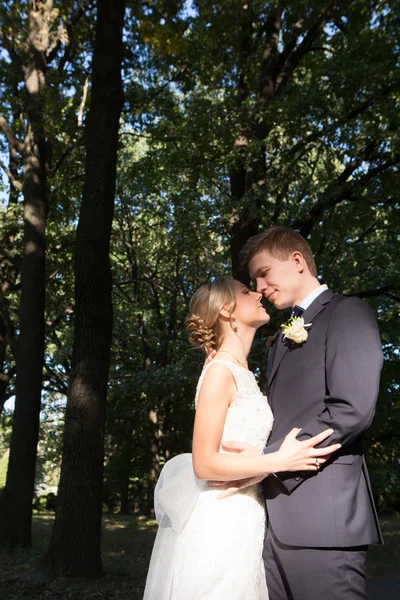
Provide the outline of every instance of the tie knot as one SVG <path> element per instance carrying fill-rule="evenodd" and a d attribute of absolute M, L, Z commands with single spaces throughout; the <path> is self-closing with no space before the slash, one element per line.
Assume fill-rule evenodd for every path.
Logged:
<path fill-rule="evenodd" d="M 303 314 L 304 310 L 303 308 L 297 305 L 296 304 L 294 308 L 293 308 L 291 316 L 295 318 L 300 316 Z"/>

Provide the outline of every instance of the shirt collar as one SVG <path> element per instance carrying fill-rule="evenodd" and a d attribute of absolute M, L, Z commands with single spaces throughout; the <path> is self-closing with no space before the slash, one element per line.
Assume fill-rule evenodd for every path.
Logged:
<path fill-rule="evenodd" d="M 309 307 L 316 298 L 323 292 L 329 288 L 326 284 L 322 284 L 305 297 L 299 305 L 299 306 L 305 310 Z"/>

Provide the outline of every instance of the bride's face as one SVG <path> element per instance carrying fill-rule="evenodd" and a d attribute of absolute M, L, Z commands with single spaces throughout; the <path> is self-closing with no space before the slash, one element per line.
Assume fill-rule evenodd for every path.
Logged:
<path fill-rule="evenodd" d="M 258 327 L 269 322 L 270 318 L 261 302 L 262 297 L 263 297 L 261 293 L 249 290 L 249 288 L 235 279 L 234 283 L 236 302 L 236 307 L 234 311 L 236 321 L 239 328 L 240 324 L 258 328 Z"/>

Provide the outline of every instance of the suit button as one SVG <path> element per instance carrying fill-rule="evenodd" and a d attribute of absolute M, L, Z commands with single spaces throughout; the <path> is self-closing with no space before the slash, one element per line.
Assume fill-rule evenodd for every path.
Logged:
<path fill-rule="evenodd" d="M 300 477 L 295 477 L 296 482 L 297 481 L 300 481 Z"/>

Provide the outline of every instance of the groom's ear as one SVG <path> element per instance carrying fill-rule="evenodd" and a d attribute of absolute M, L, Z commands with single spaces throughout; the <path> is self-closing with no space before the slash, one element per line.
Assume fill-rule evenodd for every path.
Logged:
<path fill-rule="evenodd" d="M 299 273 L 303 272 L 306 264 L 306 262 L 303 256 L 300 251 L 296 251 L 292 253 L 292 259 L 295 264 L 296 269 Z"/>

